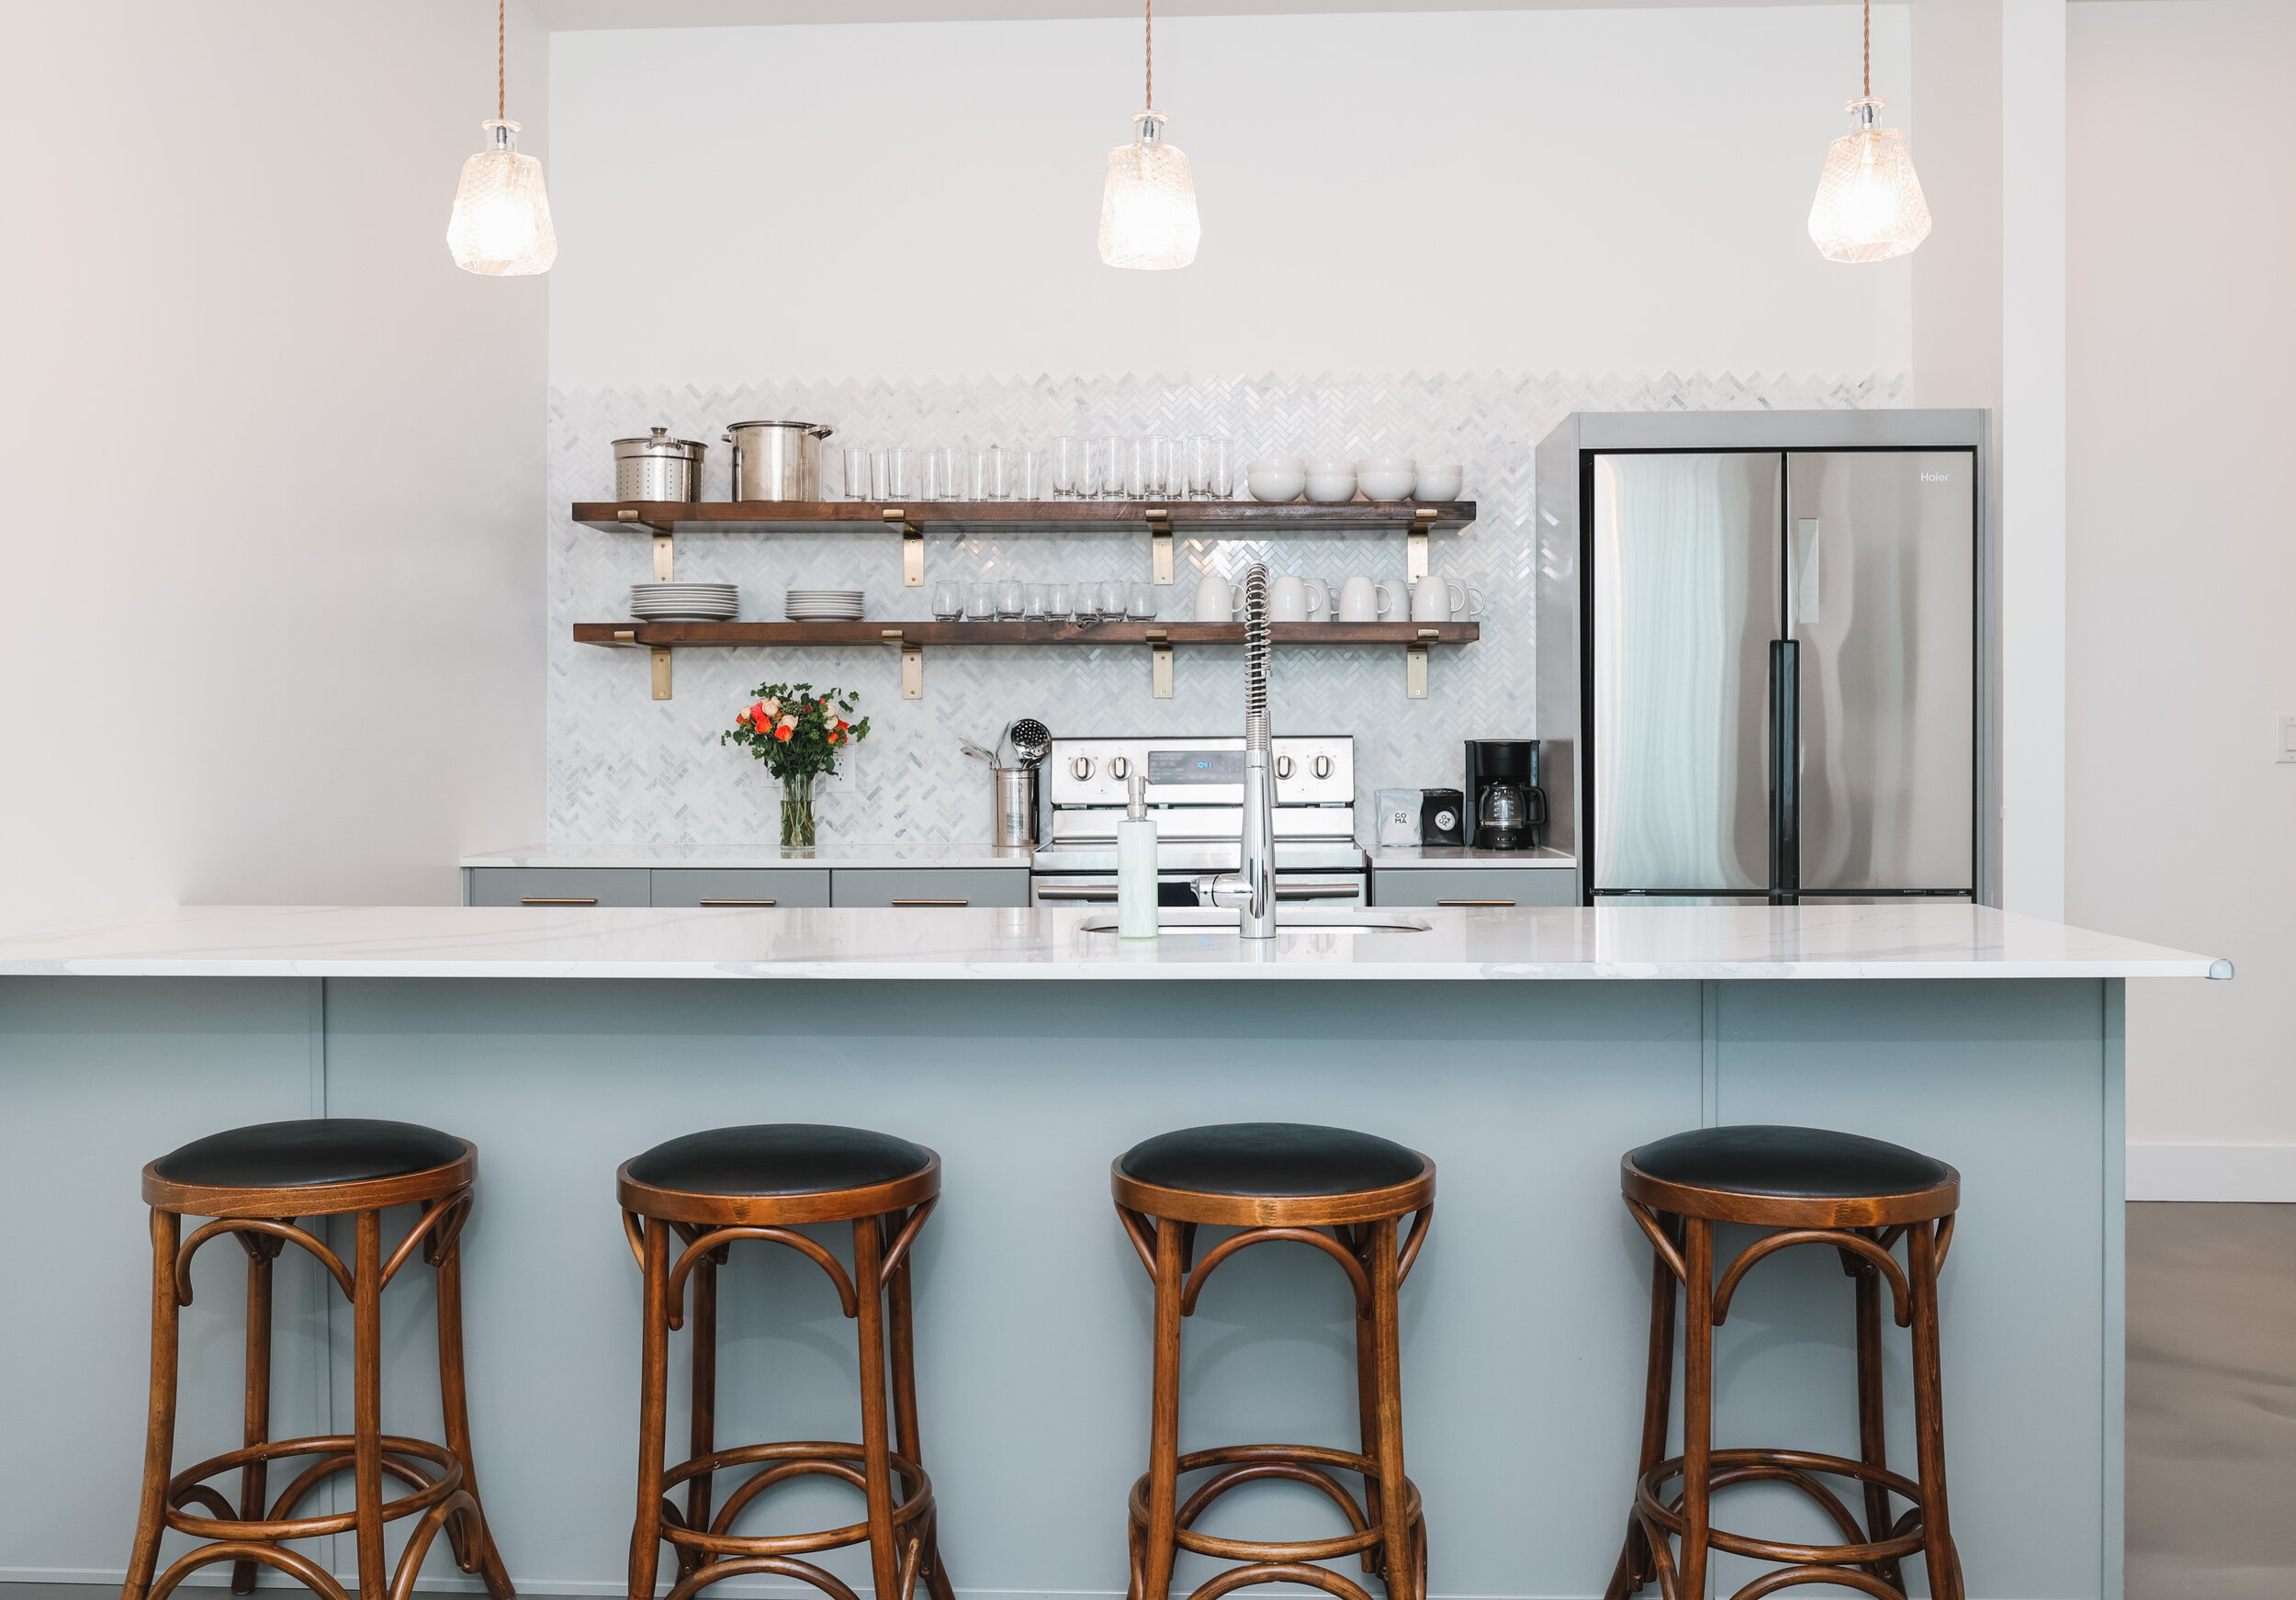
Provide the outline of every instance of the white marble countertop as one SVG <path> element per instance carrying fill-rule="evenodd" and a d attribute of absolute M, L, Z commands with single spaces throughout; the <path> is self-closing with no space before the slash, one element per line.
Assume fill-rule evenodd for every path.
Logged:
<path fill-rule="evenodd" d="M 1446 868 L 1569 869 L 1576 864 L 1573 853 L 1546 846 L 1525 851 L 1501 851 L 1457 846 L 1421 846 L 1417 847 L 1381 847 L 1370 851 L 1373 869 Z"/>
<path fill-rule="evenodd" d="M 1413 910 L 1424 931 L 1298 929 L 1250 946 L 1227 930 L 1171 931 L 1153 941 L 1126 941 L 1079 927 L 1094 912 L 1076 909 L 759 909 L 189 907 L 0 935 L 0 975 L 419 977 L 907 979 L 1256 979 L 1588 980 L 2230 977 L 2230 963 L 1969 905 L 1906 905 Z"/>
<path fill-rule="evenodd" d="M 603 846 L 567 851 L 538 844 L 462 857 L 458 865 L 467 868 L 667 868 L 728 869 L 779 868 L 850 869 L 912 867 L 944 868 L 1028 868 L 1032 852 L 1027 849 L 1001 851 L 985 843 L 905 844 L 832 841 L 809 851 L 785 851 L 775 846 Z"/>

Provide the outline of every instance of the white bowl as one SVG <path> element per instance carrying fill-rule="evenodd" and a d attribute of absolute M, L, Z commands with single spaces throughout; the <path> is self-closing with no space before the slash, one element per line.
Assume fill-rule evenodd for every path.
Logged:
<path fill-rule="evenodd" d="M 1463 486 L 1463 467 L 1459 464 L 1427 464 L 1417 471 L 1413 498 L 1423 501 L 1446 501 L 1458 499 Z"/>
<path fill-rule="evenodd" d="M 1272 471 L 1253 471 L 1247 474 L 1247 488 L 1254 500 L 1265 502 L 1285 502 L 1297 500 L 1307 484 L 1307 477 L 1304 471 L 1290 470 Z"/>
<path fill-rule="evenodd" d="M 1355 464 L 1359 476 L 1378 472 L 1412 474 L 1416 469 L 1416 462 L 1411 457 L 1383 456 L 1361 459 Z"/>
<path fill-rule="evenodd" d="M 1359 471 L 1356 480 L 1366 499 L 1375 501 L 1400 501 L 1412 497 L 1417 478 L 1412 470 L 1379 469 Z"/>
<path fill-rule="evenodd" d="M 1343 473 L 1329 473 L 1311 470 L 1306 476 L 1306 492 L 1309 501 L 1319 503 L 1341 503 L 1354 499 L 1356 488 L 1356 478 L 1352 469 Z"/>

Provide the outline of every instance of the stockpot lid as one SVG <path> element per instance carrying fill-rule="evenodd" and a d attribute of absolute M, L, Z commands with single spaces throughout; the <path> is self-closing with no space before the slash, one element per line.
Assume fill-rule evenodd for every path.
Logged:
<path fill-rule="evenodd" d="M 726 424 L 727 434 L 743 430 L 773 428 L 797 430 L 816 438 L 829 437 L 834 430 L 827 425 L 805 422 L 779 420 L 737 422 Z"/>
<path fill-rule="evenodd" d="M 652 427 L 648 437 L 619 439 L 613 442 L 616 458 L 680 458 L 699 461 L 706 452 L 706 445 L 701 442 L 669 438 L 667 427 Z"/>

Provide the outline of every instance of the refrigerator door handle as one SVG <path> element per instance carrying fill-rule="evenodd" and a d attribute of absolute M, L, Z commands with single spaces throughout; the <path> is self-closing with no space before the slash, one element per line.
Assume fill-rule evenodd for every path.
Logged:
<path fill-rule="evenodd" d="M 1798 893 L 1800 873 L 1799 735 L 1799 644 L 1793 639 L 1772 640 L 1770 653 L 1772 872 L 1770 895 L 1774 904 L 1791 904 Z"/>

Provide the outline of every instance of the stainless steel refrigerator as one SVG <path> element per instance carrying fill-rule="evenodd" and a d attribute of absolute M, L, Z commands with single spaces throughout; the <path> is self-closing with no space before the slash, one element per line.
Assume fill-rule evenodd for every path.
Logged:
<path fill-rule="evenodd" d="M 1980 460 L 1975 440 L 1948 446 L 1586 448 L 1575 452 L 1577 710 L 1572 731 L 1576 849 L 1588 903 L 1685 898 L 1777 903 L 1912 896 L 1976 898 L 1980 895 Z"/>

